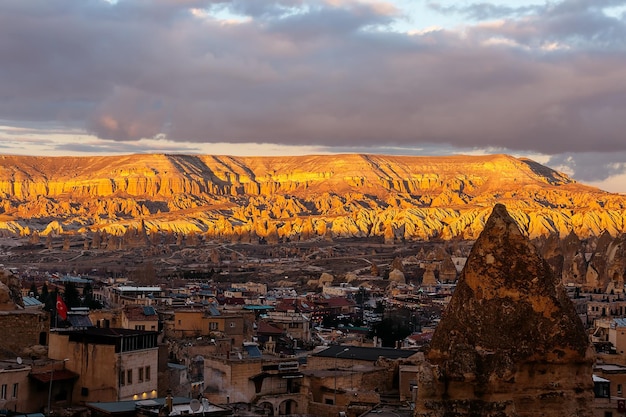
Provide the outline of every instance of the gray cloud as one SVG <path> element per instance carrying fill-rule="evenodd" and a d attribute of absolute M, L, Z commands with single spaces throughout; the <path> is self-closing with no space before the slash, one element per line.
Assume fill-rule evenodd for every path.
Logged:
<path fill-rule="evenodd" d="M 182 153 L 189 154 L 198 153 L 198 149 L 193 147 L 170 146 L 166 145 L 160 146 L 152 144 L 151 148 L 148 152 L 144 145 L 131 142 L 107 142 L 101 141 L 99 142 L 63 144 L 56 147 L 57 151 L 74 154 L 78 153 L 91 154 L 101 154 L 105 155 L 116 154 L 131 154 L 152 153 L 156 152 L 163 153 Z"/>
<path fill-rule="evenodd" d="M 565 153 L 552 156 L 548 162 L 549 166 L 562 167 L 574 172 L 577 180 L 585 182 L 600 181 L 612 176 L 626 173 L 626 151 L 622 151 L 615 153 L 603 153 L 599 152 L 579 153 Z"/>
<path fill-rule="evenodd" d="M 606 13 L 607 8 L 624 5 L 626 1 L 622 0 L 591 1 L 587 0 L 567 0 L 555 3 L 547 3 L 542 6 L 528 6 L 515 9 L 501 6 L 493 6 L 502 13 L 491 12 L 491 18 L 503 18 L 516 12 L 525 13 L 516 18 L 505 19 L 501 26 L 477 27 L 475 33 L 485 32 L 487 34 L 505 36 L 528 46 L 539 46 L 548 42 L 559 42 L 572 48 L 571 52 L 597 51 L 606 50 L 614 51 L 619 50 L 623 52 L 625 44 L 626 24 L 624 17 L 618 18 Z M 482 3 L 459 8 L 455 7 L 445 7 L 444 10 L 454 10 L 471 18 L 480 20 L 479 12 L 489 6 Z M 490 13 L 484 12 L 482 18 L 490 18 Z"/>
<path fill-rule="evenodd" d="M 525 15 L 532 12 L 537 13 L 542 11 L 543 7 L 534 5 L 515 7 L 490 3 L 477 3 L 466 5 L 446 5 L 440 2 L 429 2 L 428 7 L 442 14 L 457 14 L 462 15 L 469 19 L 478 20 L 486 20 L 513 17 Z"/>
<path fill-rule="evenodd" d="M 462 149 L 488 147 L 558 155 L 591 151 L 620 154 L 626 150 L 626 84 L 623 72 L 626 63 L 625 20 L 604 14 L 603 8 L 626 4 L 626 1 L 564 1 L 517 8 L 478 3 L 462 8 L 433 3 L 441 12 L 462 14 L 473 20 L 500 19 L 497 23 L 485 22 L 468 25 L 463 33 L 442 30 L 410 35 L 388 30 L 388 26 L 401 17 L 401 12 L 384 4 L 318 0 L 232 1 L 121 0 L 112 4 L 102 0 L 6 1 L 0 3 L 0 118 L 21 123 L 56 122 L 93 132 L 101 138 L 130 143 L 136 139 L 165 133 L 172 140 L 199 142 L 257 142 L 351 148 L 396 147 L 401 149 L 446 144 Z M 215 14 L 221 10 L 250 17 L 236 24 L 220 21 Z M 611 170 L 597 171 L 587 177 L 610 175 Z"/>

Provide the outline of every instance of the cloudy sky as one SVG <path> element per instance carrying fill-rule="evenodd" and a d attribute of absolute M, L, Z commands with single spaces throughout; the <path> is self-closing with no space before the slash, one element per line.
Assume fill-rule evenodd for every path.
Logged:
<path fill-rule="evenodd" d="M 528 157 L 566 173 L 581 182 L 617 192 L 626 192 L 626 0 L 483 1 L 433 0 L 1 0 L 0 9 L 0 153 L 42 155 L 82 155 L 150 152 L 267 155 L 326 153 L 376 153 L 422 155 L 505 153 Z"/>

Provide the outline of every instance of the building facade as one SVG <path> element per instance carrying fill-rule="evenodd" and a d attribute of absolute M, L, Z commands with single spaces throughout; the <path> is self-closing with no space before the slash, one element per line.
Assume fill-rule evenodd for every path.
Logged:
<path fill-rule="evenodd" d="M 156 397 L 157 393 L 157 371 L 158 361 L 157 332 L 115 328 L 91 328 L 79 331 L 57 331 L 50 334 L 49 358 L 66 361 L 66 367 L 79 375 L 74 387 L 72 397 L 75 402 L 80 403 L 99 401 L 112 401 L 146 399 Z"/>

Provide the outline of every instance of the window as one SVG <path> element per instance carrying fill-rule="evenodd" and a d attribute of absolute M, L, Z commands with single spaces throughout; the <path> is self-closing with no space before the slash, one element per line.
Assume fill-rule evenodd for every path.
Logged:
<path fill-rule="evenodd" d="M 14 383 L 13 385 L 12 398 L 14 398 L 14 399 L 18 397 L 18 383 Z"/>
<path fill-rule="evenodd" d="M 602 381 L 603 382 L 594 382 L 594 392 L 595 398 L 610 398 L 610 384 L 611 383 Z"/>
<path fill-rule="evenodd" d="M 129 369 L 127 372 L 127 384 L 132 384 L 132 369 Z"/>
<path fill-rule="evenodd" d="M 622 394 L 622 384 L 617 384 L 617 392 L 618 396 L 621 396 Z"/>
<path fill-rule="evenodd" d="M 140 367 L 139 369 L 138 367 L 138 382 L 143 382 L 144 378 L 144 368 Z"/>
<path fill-rule="evenodd" d="M 150 380 L 150 366 L 146 366 L 145 369 L 145 380 L 148 381 Z"/>
<path fill-rule="evenodd" d="M 229 324 L 230 328 L 234 328 L 236 325 L 236 323 L 234 322 L 230 322 Z"/>
<path fill-rule="evenodd" d="M 218 328 L 218 323 L 216 322 L 210 322 L 209 325 L 209 330 L 217 330 Z"/>
<path fill-rule="evenodd" d="M 145 325 L 135 325 L 135 330 L 145 330 Z"/>
<path fill-rule="evenodd" d="M 7 384 L 2 384 L 0 394 L 0 399 L 5 400 L 7 399 Z"/>
<path fill-rule="evenodd" d="M 120 386 L 124 386 L 125 384 L 125 372 L 124 370 L 120 370 L 119 375 L 119 384 Z"/>

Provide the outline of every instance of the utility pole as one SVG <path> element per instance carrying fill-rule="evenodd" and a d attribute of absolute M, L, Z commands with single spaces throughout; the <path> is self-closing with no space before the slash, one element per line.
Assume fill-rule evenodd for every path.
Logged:
<path fill-rule="evenodd" d="M 47 410 L 48 416 L 52 416 L 51 407 L 51 400 L 52 388 L 54 376 L 54 372 L 55 362 L 52 363 L 51 372 L 49 386 L 48 397 L 47 406 Z M 65 362 L 69 361 L 69 359 L 67 358 L 62 360 L 63 364 L 64 369 L 65 367 Z"/>
<path fill-rule="evenodd" d="M 349 350 L 349 348 L 344 348 L 344 349 L 336 354 L 335 353 L 334 376 L 334 400 L 333 400 L 335 407 L 337 404 L 337 374 L 338 370 L 337 365 L 337 359 L 339 355 Z"/>

